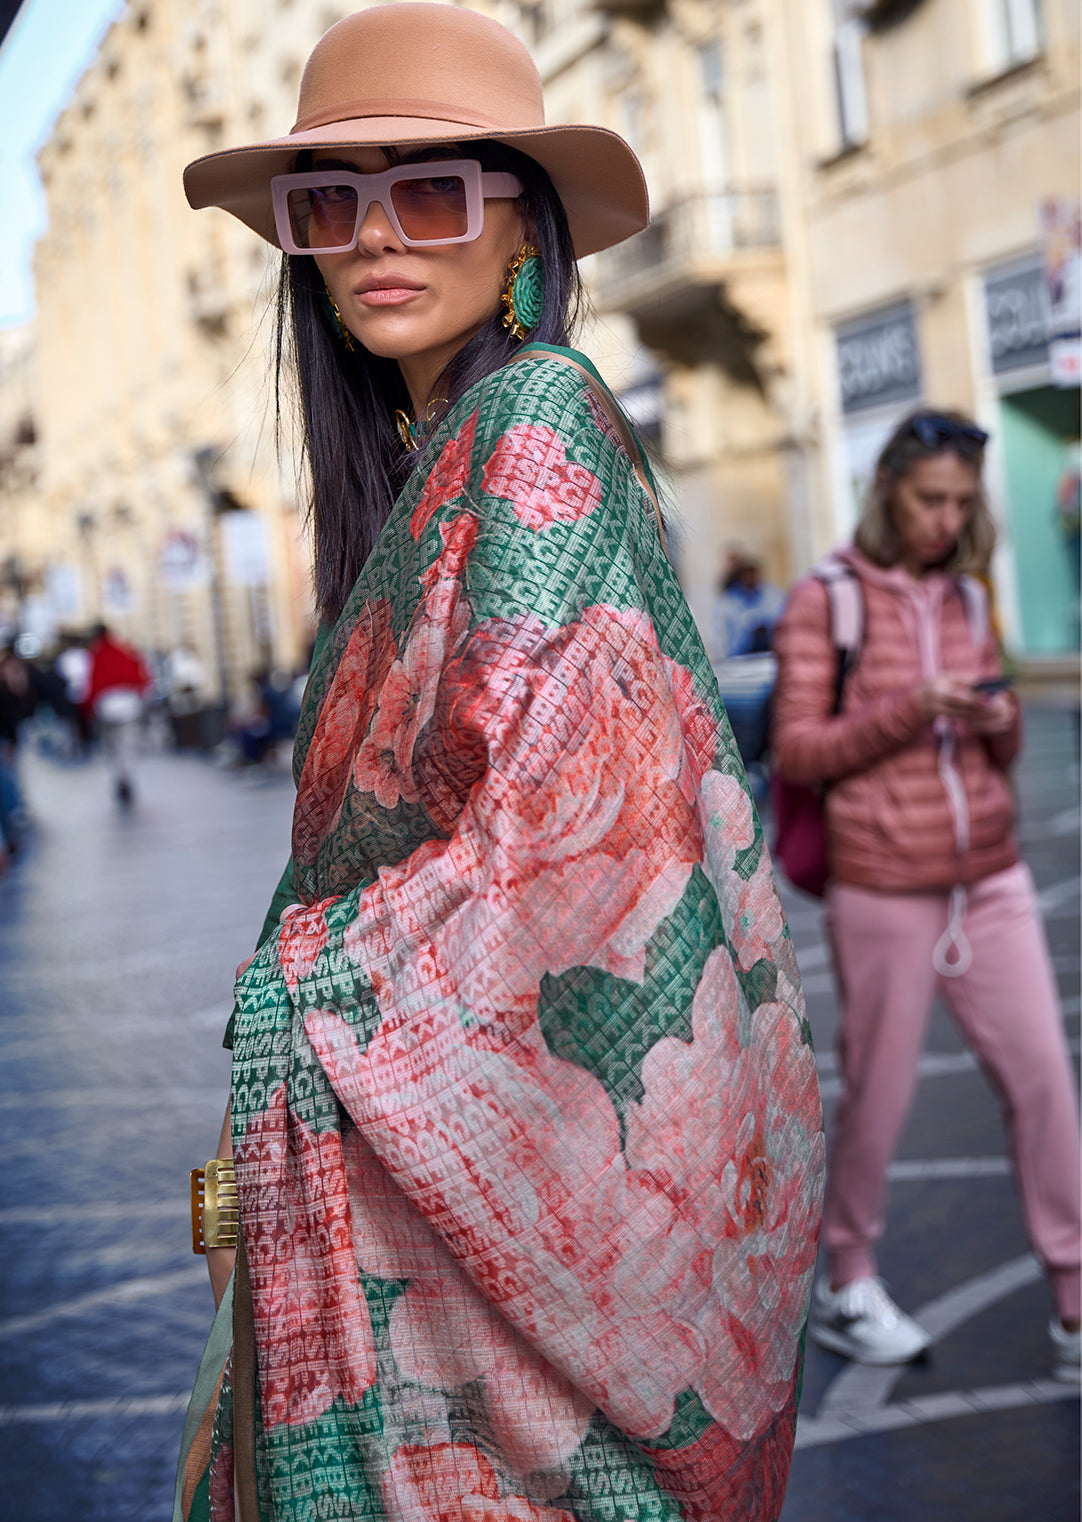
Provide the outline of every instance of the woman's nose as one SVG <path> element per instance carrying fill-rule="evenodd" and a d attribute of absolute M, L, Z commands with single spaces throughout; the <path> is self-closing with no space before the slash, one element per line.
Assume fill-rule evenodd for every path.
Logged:
<path fill-rule="evenodd" d="M 357 245 L 363 252 L 375 253 L 385 248 L 402 249 L 403 245 L 398 237 L 387 213 L 379 201 L 373 200 L 369 205 L 364 215 L 357 237 Z"/>

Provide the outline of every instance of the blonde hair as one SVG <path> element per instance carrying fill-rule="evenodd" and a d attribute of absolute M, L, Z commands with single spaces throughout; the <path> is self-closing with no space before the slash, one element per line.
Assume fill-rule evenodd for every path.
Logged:
<path fill-rule="evenodd" d="M 978 473 L 978 487 L 971 511 L 951 553 L 942 564 L 942 569 L 955 574 L 986 575 L 997 538 L 981 477 L 986 436 L 972 420 L 960 412 L 921 409 L 907 416 L 891 435 L 880 454 L 854 536 L 855 547 L 873 563 L 885 568 L 896 564 L 902 556 L 902 543 L 894 524 L 891 506 L 896 487 L 920 461 L 950 452 Z"/>

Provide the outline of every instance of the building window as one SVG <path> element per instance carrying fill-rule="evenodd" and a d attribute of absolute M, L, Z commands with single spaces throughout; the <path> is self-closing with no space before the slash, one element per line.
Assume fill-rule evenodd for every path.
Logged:
<path fill-rule="evenodd" d="M 727 186 L 730 176 L 730 153 L 725 94 L 725 81 L 722 52 L 719 43 L 713 41 L 699 48 L 701 88 L 699 121 L 702 162 L 702 177 L 708 189 L 721 190 Z"/>
<path fill-rule="evenodd" d="M 851 14 L 848 6 L 838 5 L 833 44 L 833 66 L 839 138 L 843 149 L 864 145 L 868 137 L 868 111 L 863 49 L 866 26 L 864 22 Z"/>
<path fill-rule="evenodd" d="M 1031 61 L 1040 54 L 1042 46 L 1040 0 L 984 0 L 991 64 L 997 72 Z"/>

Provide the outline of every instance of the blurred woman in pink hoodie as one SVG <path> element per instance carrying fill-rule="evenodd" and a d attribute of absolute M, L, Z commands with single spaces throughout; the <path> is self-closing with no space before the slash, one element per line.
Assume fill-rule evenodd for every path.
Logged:
<path fill-rule="evenodd" d="M 962 414 L 921 411 L 908 416 L 885 445 L 853 545 L 834 556 L 834 574 L 856 580 L 864 614 L 859 652 L 842 677 L 828 579 L 813 574 L 795 586 L 774 637 L 779 665 L 772 746 L 778 773 L 790 782 L 823 786 L 830 858 L 829 920 L 842 1007 L 839 1047 L 844 1089 L 835 1120 L 823 1231 L 831 1276 L 816 1288 L 811 1333 L 821 1344 L 862 1362 L 887 1365 L 917 1357 L 931 1341 L 926 1332 L 892 1302 L 877 1275 L 875 1248 L 883 1229 L 886 1173 L 915 1091 L 917 1068 L 934 996 L 938 991 L 1004 1102 L 1012 1158 L 1032 1246 L 1048 1272 L 1058 1314 L 1050 1324 L 1055 1375 L 1079 1379 L 1079 1159 L 1076 1100 L 1058 999 L 1030 872 L 1019 859 L 1007 771 L 1021 744 L 1018 703 L 1006 687 L 979 577 L 988 569 L 995 533 L 980 481 L 986 435 Z"/>

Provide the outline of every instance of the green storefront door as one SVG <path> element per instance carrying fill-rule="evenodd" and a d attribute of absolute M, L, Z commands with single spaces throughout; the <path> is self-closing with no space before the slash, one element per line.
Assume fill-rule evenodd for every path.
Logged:
<path fill-rule="evenodd" d="M 1046 386 L 1001 397 L 1002 438 L 1007 476 L 1008 511 L 1020 603 L 1023 652 L 1033 655 L 1076 652 L 1079 645 L 1079 546 L 1077 531 L 1073 536 L 1066 534 L 1057 498 L 1067 473 L 1077 471 L 1080 428 L 1079 392 Z"/>

